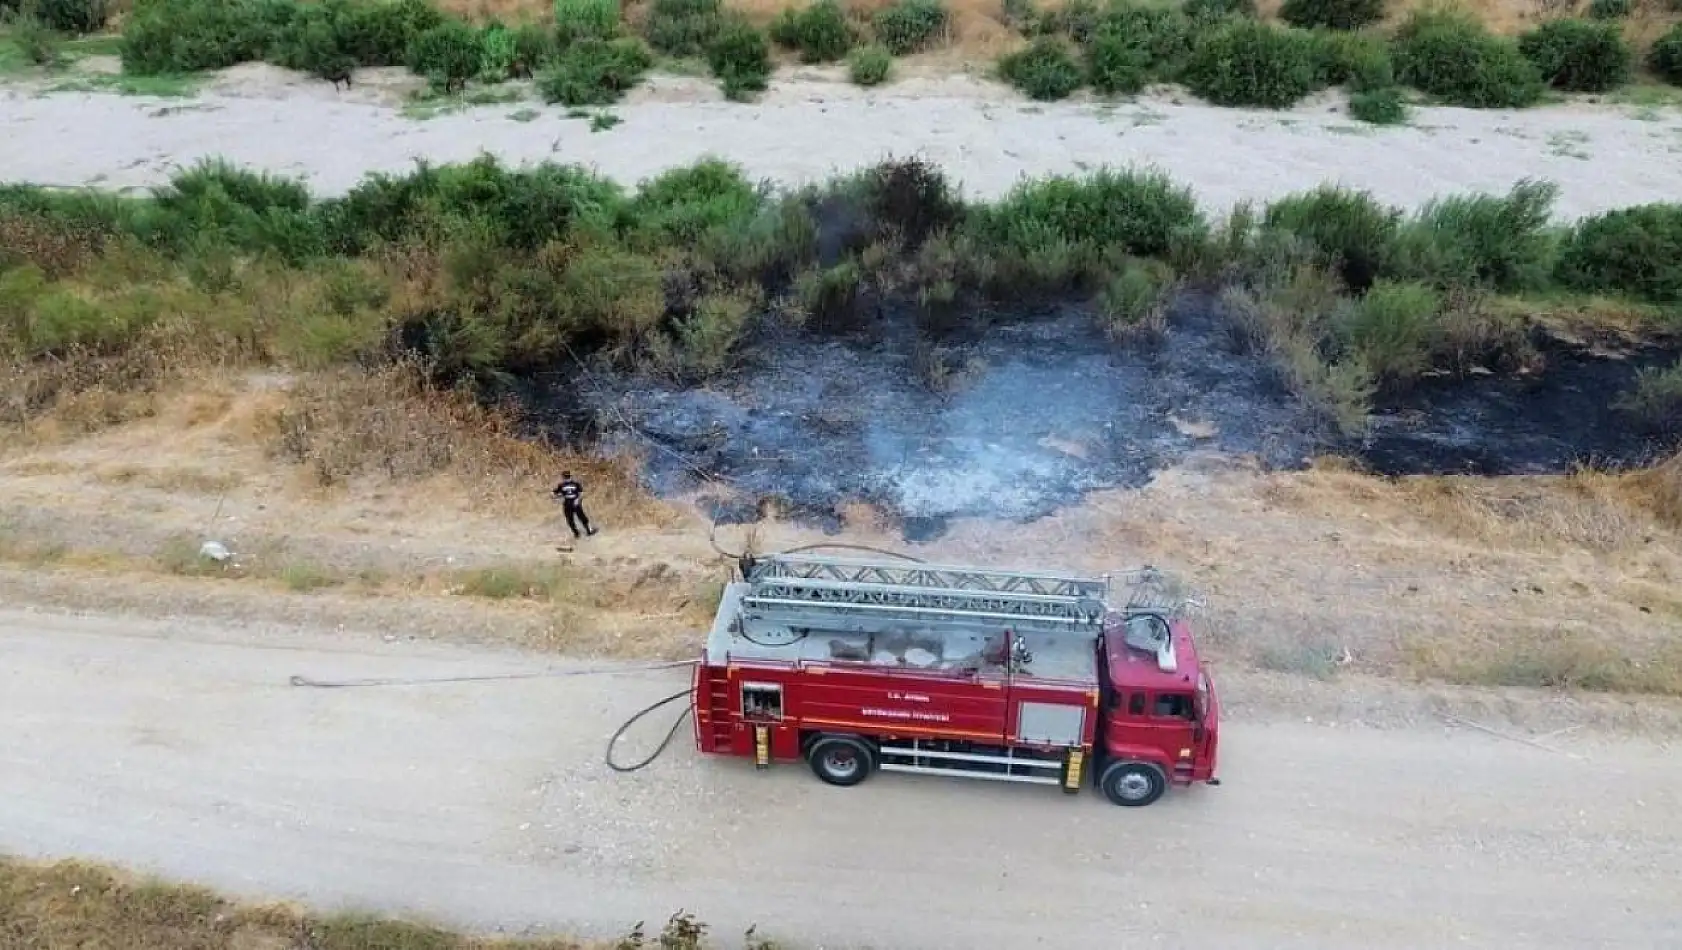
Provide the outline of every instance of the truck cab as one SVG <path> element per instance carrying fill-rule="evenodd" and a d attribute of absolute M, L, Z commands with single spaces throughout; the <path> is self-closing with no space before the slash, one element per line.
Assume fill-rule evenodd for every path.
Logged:
<path fill-rule="evenodd" d="M 1151 611 L 1120 611 L 1107 614 L 1098 644 L 1102 699 L 1096 775 L 1100 790 L 1117 806 L 1144 806 L 1156 801 L 1171 786 L 1187 786 L 1195 783 L 1220 784 L 1215 776 L 1219 725 L 1219 703 L 1207 668 L 1201 663 L 1187 625 L 1182 619 Z"/>

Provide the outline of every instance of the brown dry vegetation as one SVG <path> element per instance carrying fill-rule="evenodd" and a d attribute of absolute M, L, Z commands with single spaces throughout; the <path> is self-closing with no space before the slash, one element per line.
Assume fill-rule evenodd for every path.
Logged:
<path fill-rule="evenodd" d="M 281 596 L 401 598 L 416 618 L 468 600 L 490 611 L 543 611 L 547 634 L 502 636 L 533 646 L 577 653 L 672 657 L 692 649 L 728 569 L 695 513 L 641 496 L 623 469 L 588 461 L 593 516 L 605 530 L 562 559 L 551 553 L 561 527 L 543 492 L 561 455 L 522 442 L 447 398 L 392 386 L 389 376 L 355 378 L 340 372 L 283 384 L 270 377 L 222 378 L 151 397 L 152 415 L 77 439 L 15 448 L 0 459 L 0 483 L 9 502 L 0 558 L 16 567 L 124 578 L 165 572 L 197 583 L 241 577 Z M 1524 479 L 1414 478 L 1386 482 L 1327 461 L 1306 472 L 1265 474 L 1229 464 L 1169 472 L 1144 491 L 1104 493 L 1085 506 L 1009 532 L 982 521 L 959 523 L 949 537 L 916 552 L 929 559 L 1102 569 L 1146 561 L 1170 569 L 1210 602 L 1198 619 L 1216 662 L 1326 678 L 1352 673 L 1477 685 L 1565 688 L 1682 695 L 1682 459 L 1641 472 Z M 307 405 L 333 405 L 312 436 L 329 445 L 359 445 L 375 464 L 343 462 L 325 486 L 314 461 L 277 450 L 277 422 Z M 898 547 L 893 520 L 866 506 L 851 505 L 842 539 Z M 824 539 L 774 518 L 754 539 L 763 550 Z M 205 537 L 231 538 L 238 555 L 232 567 L 199 559 L 196 545 Z M 441 461 L 415 479 L 405 445 L 419 431 Z M 719 546 L 738 549 L 745 532 L 726 528 Z"/>
<path fill-rule="evenodd" d="M 203 888 L 131 874 L 81 861 L 33 863 L 0 856 L 0 946 L 13 950 L 64 950 L 95 947 L 105 950 L 463 950 L 632 950 L 657 946 L 666 950 L 698 950 L 707 945 L 705 927 L 687 916 L 674 916 L 659 935 L 645 936 L 638 930 L 613 943 L 554 938 L 485 938 L 462 935 L 431 924 L 367 915 L 341 914 L 322 917 L 288 904 L 256 904 L 235 902 Z M 772 944 L 749 940 L 750 950 L 771 950 Z"/>

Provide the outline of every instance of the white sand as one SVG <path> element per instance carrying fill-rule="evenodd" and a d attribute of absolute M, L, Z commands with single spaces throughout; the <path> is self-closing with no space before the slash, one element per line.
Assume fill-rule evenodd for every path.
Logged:
<path fill-rule="evenodd" d="M 1335 92 L 1290 112 L 1225 109 L 1159 95 L 1113 106 L 1088 100 L 1036 105 L 999 86 L 967 78 L 911 79 L 871 92 L 810 73 L 781 80 L 756 104 L 726 103 L 707 81 L 660 77 L 612 110 L 623 124 L 598 133 L 560 108 L 534 102 L 481 106 L 420 121 L 390 106 L 391 77 L 346 93 L 259 64 L 233 69 L 194 100 L 158 100 L 109 94 L 6 92 L 0 102 L 0 180 L 123 188 L 160 183 L 177 167 L 218 154 L 238 163 L 306 178 L 319 193 L 341 193 L 371 169 L 403 173 L 419 157 L 438 162 L 465 162 L 484 150 L 514 164 L 547 160 L 587 163 L 626 184 L 710 154 L 739 163 L 753 176 L 791 183 L 815 180 L 892 156 L 920 155 L 947 169 L 971 196 L 995 196 L 1023 176 L 1078 172 L 1109 165 L 1154 164 L 1194 187 L 1200 201 L 1216 212 L 1241 199 L 1265 200 L 1332 180 L 1371 191 L 1388 203 L 1409 206 L 1450 191 L 1504 191 L 1522 177 L 1545 178 L 1561 187 L 1556 212 L 1562 219 L 1648 201 L 1682 199 L 1682 111 L 1579 104 L 1510 112 L 1442 108 L 1420 109 L 1407 127 L 1379 129 L 1349 120 Z"/>

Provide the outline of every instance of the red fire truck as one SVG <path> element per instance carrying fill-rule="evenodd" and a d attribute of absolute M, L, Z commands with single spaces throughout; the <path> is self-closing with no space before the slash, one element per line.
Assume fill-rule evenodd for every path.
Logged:
<path fill-rule="evenodd" d="M 742 560 L 742 579 L 727 585 L 690 691 L 697 746 L 701 752 L 753 758 L 759 768 L 804 759 L 819 779 L 836 786 L 854 786 L 878 771 L 961 776 L 1057 786 L 1076 794 L 1090 774 L 1110 801 L 1122 806 L 1148 806 L 1172 786 L 1220 783 L 1215 776 L 1219 715 L 1217 695 L 1177 604 L 1153 590 L 1152 573 L 1129 574 L 1132 592 L 1122 605 L 1112 604 L 1113 579 L 902 562 L 780 554 Z"/>

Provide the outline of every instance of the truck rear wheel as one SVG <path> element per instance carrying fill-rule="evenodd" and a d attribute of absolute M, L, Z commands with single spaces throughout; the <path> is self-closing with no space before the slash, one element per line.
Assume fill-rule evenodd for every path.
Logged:
<path fill-rule="evenodd" d="M 849 787 L 863 782 L 874 771 L 875 760 L 870 748 L 864 741 L 848 736 L 831 736 L 818 739 L 809 749 L 808 758 L 812 769 L 819 779 L 831 785 Z"/>
<path fill-rule="evenodd" d="M 1100 785 L 1107 798 L 1114 804 L 1127 807 L 1139 807 L 1151 804 L 1162 796 L 1167 786 L 1166 775 L 1157 767 L 1147 763 L 1122 761 L 1113 763 L 1106 767 L 1101 776 Z"/>

